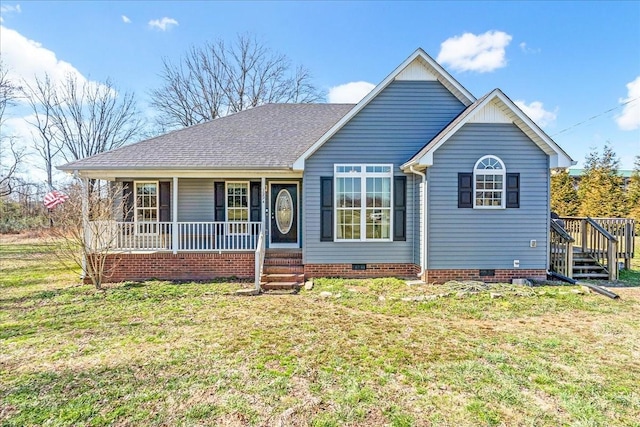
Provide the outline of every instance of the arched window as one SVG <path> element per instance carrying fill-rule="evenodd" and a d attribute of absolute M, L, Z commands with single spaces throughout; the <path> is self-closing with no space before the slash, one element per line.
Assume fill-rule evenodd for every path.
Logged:
<path fill-rule="evenodd" d="M 474 208 L 498 209 L 505 208 L 505 185 L 506 169 L 504 164 L 500 158 L 492 155 L 488 155 L 479 159 L 476 163 L 473 170 L 474 194 Z"/>

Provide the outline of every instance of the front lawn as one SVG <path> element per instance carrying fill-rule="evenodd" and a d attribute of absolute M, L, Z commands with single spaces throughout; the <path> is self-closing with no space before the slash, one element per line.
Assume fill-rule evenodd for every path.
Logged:
<path fill-rule="evenodd" d="M 317 280 L 313 290 L 294 295 L 233 296 L 233 291 L 247 284 L 230 283 L 178 284 L 163 282 L 128 283 L 109 286 L 104 293 L 79 284 L 78 272 L 60 268 L 54 257 L 37 241 L 0 241 L 0 426 L 50 425 L 283 425 L 339 426 L 515 425 L 640 426 L 640 287 L 616 288 L 622 299 L 612 300 L 597 294 L 576 294 L 577 287 L 537 287 L 526 296 L 505 293 L 502 298 L 491 298 L 488 292 L 459 297 L 454 294 L 433 299 L 424 296 L 446 292 L 443 287 L 409 286 L 401 280 Z"/>

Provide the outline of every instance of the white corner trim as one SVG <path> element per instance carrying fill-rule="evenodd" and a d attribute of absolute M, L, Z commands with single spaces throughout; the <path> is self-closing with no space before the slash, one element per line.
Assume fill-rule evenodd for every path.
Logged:
<path fill-rule="evenodd" d="M 422 49 L 419 48 L 405 60 L 368 94 L 310 147 L 295 160 L 292 166 L 293 171 L 304 170 L 304 164 L 306 159 L 314 153 L 327 141 L 366 106 L 384 89 L 409 66 L 415 61 L 423 61 L 424 64 L 420 63 L 415 65 L 431 68 L 436 73 L 437 79 L 443 83 L 462 103 L 468 106 L 475 102 L 476 98 L 457 81 Z"/>

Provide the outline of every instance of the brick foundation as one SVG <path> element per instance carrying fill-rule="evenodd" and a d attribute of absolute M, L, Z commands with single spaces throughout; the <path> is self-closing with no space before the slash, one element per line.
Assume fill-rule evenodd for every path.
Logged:
<path fill-rule="evenodd" d="M 255 278 L 254 252 L 230 253 L 180 253 L 176 254 L 161 252 L 151 253 L 109 254 L 104 268 L 108 275 L 104 282 L 138 281 L 150 279 L 172 280 L 208 280 L 222 277 Z"/>
<path fill-rule="evenodd" d="M 496 269 L 494 276 L 480 276 L 480 270 L 476 269 L 443 269 L 441 270 L 428 270 L 422 279 L 428 283 L 435 283 L 440 284 L 452 280 L 473 280 L 487 282 L 499 282 L 510 283 L 513 278 L 535 278 L 546 279 L 546 270 L 542 269 L 504 269 L 500 270 Z"/>
<path fill-rule="evenodd" d="M 359 278 L 388 277 L 415 277 L 420 270 L 419 266 L 411 263 L 404 264 L 396 263 L 371 263 L 366 265 L 366 270 L 352 270 L 352 264 L 304 264 L 305 278 L 328 277 Z"/>

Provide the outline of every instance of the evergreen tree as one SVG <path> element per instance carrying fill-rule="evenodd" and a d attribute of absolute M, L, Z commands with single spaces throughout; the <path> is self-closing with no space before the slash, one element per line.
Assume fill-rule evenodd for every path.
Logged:
<path fill-rule="evenodd" d="M 629 185 L 627 189 L 626 200 L 627 198 L 628 216 L 635 219 L 636 223 L 636 232 L 640 232 L 640 155 L 635 157 L 634 167 Z"/>
<path fill-rule="evenodd" d="M 551 210 L 561 216 L 575 216 L 578 212 L 579 205 L 577 192 L 567 170 L 563 170 L 555 173 L 551 176 Z"/>
<path fill-rule="evenodd" d="M 578 191 L 577 191 L 580 204 L 579 214 L 583 216 L 596 217 L 624 217 L 627 212 L 624 194 L 622 187 L 624 181 L 618 172 L 619 161 L 610 146 L 605 145 L 602 155 L 596 150 L 586 156 L 585 170 L 580 181 Z"/>

